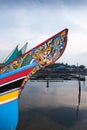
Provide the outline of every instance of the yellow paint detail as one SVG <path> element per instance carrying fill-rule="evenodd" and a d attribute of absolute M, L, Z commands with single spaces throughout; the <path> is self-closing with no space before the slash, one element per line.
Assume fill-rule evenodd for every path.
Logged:
<path fill-rule="evenodd" d="M 9 92 L 5 94 L 1 95 L 0 96 L 0 102 L 4 102 L 7 101 L 18 98 L 20 93 L 20 90 L 14 90 L 16 91 Z"/>
<path fill-rule="evenodd" d="M 65 35 L 66 33 L 66 31 L 63 31 L 61 34 L 60 33 L 61 37 Z"/>
<path fill-rule="evenodd" d="M 28 54 L 26 54 L 21 61 L 20 66 L 19 64 L 19 69 L 21 67 L 25 59 L 27 58 Z"/>

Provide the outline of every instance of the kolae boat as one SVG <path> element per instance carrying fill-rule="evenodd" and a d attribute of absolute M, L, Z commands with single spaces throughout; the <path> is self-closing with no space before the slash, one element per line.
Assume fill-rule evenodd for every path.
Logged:
<path fill-rule="evenodd" d="M 58 60 L 63 53 L 65 49 L 67 43 L 67 39 L 68 29 L 65 29 L 60 32 L 56 34 L 50 38 L 40 44 L 22 55 L 18 57 L 14 60 L 8 64 L 4 66 L 0 69 L 0 122 L 1 120 L 0 126 L 0 130 L 15 130 L 17 126 L 18 120 L 18 100 L 20 96 L 21 92 L 25 85 L 32 75 L 36 73 L 39 69 L 43 68 L 53 63 Z M 5 123 L 6 121 L 8 125 L 6 126 L 4 125 Z M 14 115 L 16 115 L 15 118 L 14 117 L 13 119 Z"/>

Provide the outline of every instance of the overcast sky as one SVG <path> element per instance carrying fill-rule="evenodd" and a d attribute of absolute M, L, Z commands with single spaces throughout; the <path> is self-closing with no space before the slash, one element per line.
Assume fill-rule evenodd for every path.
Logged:
<path fill-rule="evenodd" d="M 66 49 L 62 56 L 57 62 L 62 62 L 70 64 L 75 64 L 76 66 L 77 62 L 80 66 L 82 64 L 86 66 L 87 66 L 87 62 L 86 58 L 87 54 L 87 0 L 0 0 L 0 62 L 2 62 L 6 56 L 10 53 L 13 48 L 18 44 L 21 45 L 18 47 L 22 47 L 27 41 L 28 43 L 28 49 L 29 49 L 44 41 L 45 40 L 58 32 L 66 28 L 70 29 L 69 30 L 68 35 L 68 41 Z"/>

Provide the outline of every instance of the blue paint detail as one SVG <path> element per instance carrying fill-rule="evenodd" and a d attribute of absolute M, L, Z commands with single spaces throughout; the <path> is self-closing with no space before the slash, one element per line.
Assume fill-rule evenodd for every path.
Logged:
<path fill-rule="evenodd" d="M 0 75 L 0 79 L 2 79 L 12 75 L 25 70 L 36 66 L 38 65 L 36 61 L 33 62 L 33 63 L 22 67 L 17 69 L 10 72 L 6 73 Z"/>
<path fill-rule="evenodd" d="M 16 130 L 18 122 L 18 117 L 19 113 L 18 115 L 19 111 L 18 108 L 19 104 L 18 103 L 18 99 L 17 99 L 13 101 L 2 105 L 0 107 L 0 130 Z"/>

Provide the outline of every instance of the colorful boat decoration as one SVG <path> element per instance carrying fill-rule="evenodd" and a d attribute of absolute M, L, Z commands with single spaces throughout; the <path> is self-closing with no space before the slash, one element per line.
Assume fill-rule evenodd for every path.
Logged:
<path fill-rule="evenodd" d="M 18 46 L 18 44 L 11 52 L 5 59 L 0 67 L 0 68 L 5 66 L 14 60 L 18 57 L 24 54 L 26 51 L 28 43 L 26 43 L 19 51 Z"/>
<path fill-rule="evenodd" d="M 18 100 L 20 96 L 21 92 L 24 87 L 26 83 L 30 78 L 33 74 L 35 74 L 38 70 L 47 66 L 53 63 L 58 60 L 63 53 L 65 49 L 67 43 L 67 39 L 68 29 L 65 29 L 63 30 L 40 44 L 22 55 L 18 57 L 14 60 L 8 64 L 4 66 L 0 69 L 0 120 L 2 120 L 0 127 L 0 130 L 8 130 L 13 129 L 11 130 L 16 130 L 18 119 Z M 16 113 L 16 119 L 15 123 L 13 118 L 13 121 L 11 116 L 14 115 L 14 112 L 13 114 L 9 111 L 7 111 L 7 107 L 8 109 L 10 106 L 11 112 L 13 108 Z M 4 124 L 6 120 L 7 123 L 8 122 L 9 125 L 5 128 Z M 4 116 L 6 116 L 5 120 L 4 117 Z M 10 116 L 8 116 L 9 114 Z"/>

